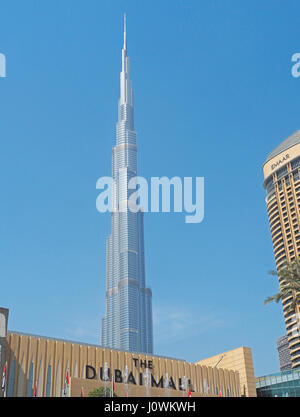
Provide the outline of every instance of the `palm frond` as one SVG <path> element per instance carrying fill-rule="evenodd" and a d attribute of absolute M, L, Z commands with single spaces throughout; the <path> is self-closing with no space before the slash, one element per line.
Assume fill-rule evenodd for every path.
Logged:
<path fill-rule="evenodd" d="M 266 305 L 274 301 L 277 303 L 282 299 L 282 297 L 281 293 L 278 293 L 266 299 L 265 298 L 264 305 Z"/>
<path fill-rule="evenodd" d="M 295 261 L 291 262 L 285 262 L 284 266 L 280 270 L 276 271 L 269 271 L 268 273 L 273 276 L 277 276 L 279 280 L 279 292 L 268 298 L 264 300 L 264 305 L 274 302 L 278 303 L 281 299 L 281 301 L 288 297 L 293 296 L 292 302 L 288 310 L 295 310 L 296 305 L 300 304 L 300 259 L 296 259 Z"/>

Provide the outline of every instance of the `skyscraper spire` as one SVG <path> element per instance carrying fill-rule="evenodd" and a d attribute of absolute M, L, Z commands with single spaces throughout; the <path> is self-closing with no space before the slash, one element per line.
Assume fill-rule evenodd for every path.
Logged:
<path fill-rule="evenodd" d="M 126 103 L 132 106 L 133 106 L 133 95 L 131 83 L 130 79 L 129 62 L 129 58 L 127 53 L 126 22 L 126 14 L 124 14 L 124 43 L 122 51 L 122 70 L 120 74 L 120 104 Z"/>
<path fill-rule="evenodd" d="M 127 50 L 127 46 L 126 33 L 126 13 L 124 13 L 124 44 L 123 49 L 126 50 Z"/>
<path fill-rule="evenodd" d="M 127 54 L 126 27 L 126 16 L 124 13 L 124 45 L 122 51 L 122 69 L 120 75 L 120 98 L 118 104 L 118 120 L 116 128 L 116 144 L 113 148 L 112 174 L 115 186 L 113 187 L 112 198 L 114 209 L 112 215 L 112 233 L 106 240 L 106 311 L 105 316 L 102 320 L 102 329 L 101 342 L 102 346 L 121 350 L 149 353 L 153 353 L 152 294 L 151 289 L 146 286 L 145 273 L 143 212 L 131 212 L 128 203 L 130 192 L 128 185 L 130 179 L 137 177 L 137 156 L 136 133 L 134 129 L 134 108 L 132 87 L 129 70 L 129 58 Z"/>

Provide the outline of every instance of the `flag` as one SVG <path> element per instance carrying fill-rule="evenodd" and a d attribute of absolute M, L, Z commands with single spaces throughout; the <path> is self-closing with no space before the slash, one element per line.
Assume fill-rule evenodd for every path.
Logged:
<path fill-rule="evenodd" d="M 191 394 L 191 388 L 189 384 L 188 397 L 189 397 L 193 396 Z"/>
<path fill-rule="evenodd" d="M 65 381 L 67 386 L 69 386 L 69 371 L 67 368 L 66 375 L 66 380 Z"/>
<path fill-rule="evenodd" d="M 84 397 L 84 391 L 82 386 L 81 389 L 81 397 Z"/>
<path fill-rule="evenodd" d="M 221 390 L 219 393 L 219 397 L 223 397 L 222 396 Z"/>
<path fill-rule="evenodd" d="M 66 373 L 64 387 L 64 395 L 66 398 L 67 394 L 67 389 L 69 385 L 69 371 L 67 367 Z"/>
<path fill-rule="evenodd" d="M 38 396 L 37 395 L 37 382 L 35 382 L 34 387 L 34 397 Z"/>
<path fill-rule="evenodd" d="M 5 391 L 6 385 L 7 369 L 7 362 L 5 362 L 3 373 L 2 383 L 1 388 L 2 391 Z"/>

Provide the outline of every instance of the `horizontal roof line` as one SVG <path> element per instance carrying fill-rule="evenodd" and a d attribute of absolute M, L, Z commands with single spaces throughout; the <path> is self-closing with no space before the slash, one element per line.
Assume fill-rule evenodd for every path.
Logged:
<path fill-rule="evenodd" d="M 25 333 L 11 330 L 8 330 L 8 333 L 26 336 L 52 340 L 57 341 L 68 343 L 81 345 L 95 347 L 112 351 L 121 352 L 132 354 L 134 354 L 161 358 L 185 362 L 187 363 L 187 361 L 185 360 L 161 355 L 145 353 L 142 352 L 128 351 L 120 349 L 115 349 L 104 347 L 103 346 L 89 343 L 64 339 L 34 334 L 29 333 Z"/>
<path fill-rule="evenodd" d="M 272 159 L 282 152 L 299 143 L 300 143 L 300 129 L 299 129 L 279 144 L 274 150 L 269 153 L 264 164 L 264 165 Z"/>

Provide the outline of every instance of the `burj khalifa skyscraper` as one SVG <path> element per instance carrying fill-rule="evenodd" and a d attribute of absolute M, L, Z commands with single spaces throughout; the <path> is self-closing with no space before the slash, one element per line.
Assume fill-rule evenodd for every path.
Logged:
<path fill-rule="evenodd" d="M 146 288 L 145 275 L 144 242 L 144 233 L 143 214 L 142 210 L 135 212 L 130 210 L 128 202 L 131 191 L 128 187 L 128 182 L 137 175 L 137 152 L 136 133 L 134 129 L 134 107 L 132 86 L 130 78 L 129 59 L 127 52 L 126 27 L 126 16 L 124 16 L 124 43 L 122 51 L 122 70 L 120 74 L 120 97 L 118 105 L 118 121 L 116 127 L 116 143 L 112 151 L 112 175 L 113 179 L 112 200 L 112 214 L 111 218 L 112 230 L 111 234 L 106 241 L 106 309 L 105 316 L 102 320 L 101 343 L 103 347 L 128 351 L 148 353 L 153 353 L 152 293 L 150 288 Z"/>

